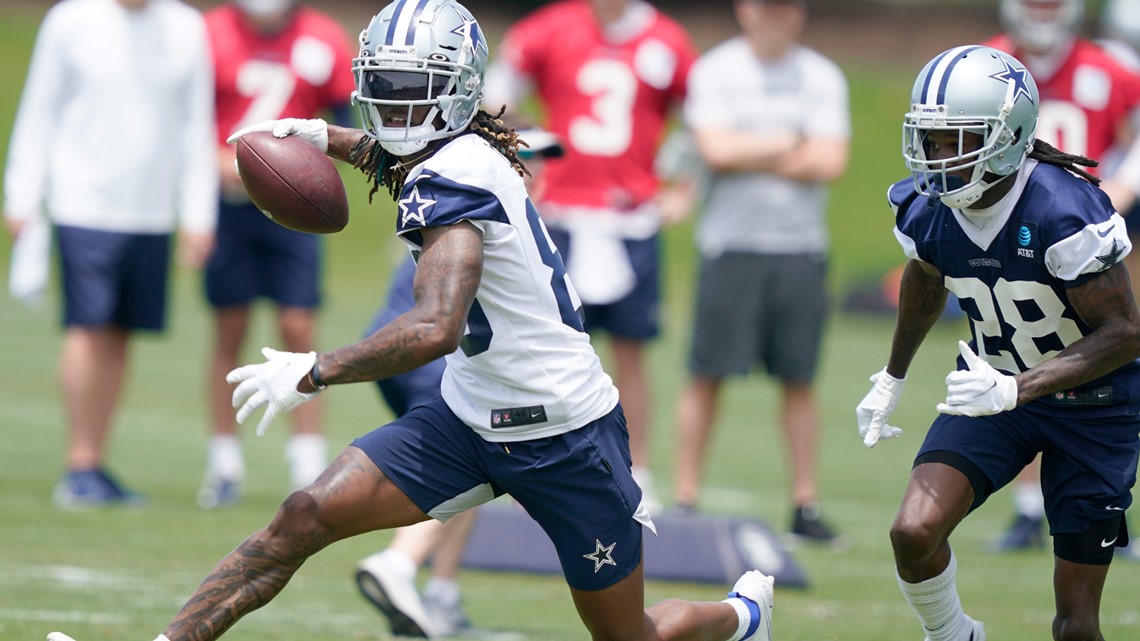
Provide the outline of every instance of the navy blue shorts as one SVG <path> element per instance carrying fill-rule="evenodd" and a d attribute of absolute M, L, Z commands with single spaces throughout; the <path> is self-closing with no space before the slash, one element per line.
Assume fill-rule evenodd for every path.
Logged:
<path fill-rule="evenodd" d="M 165 326 L 171 243 L 170 234 L 144 234 L 113 232 L 69 226 L 56 226 L 55 234 L 59 252 L 64 303 L 62 323 L 66 326 L 98 327 L 112 325 L 131 330 L 162 330 Z"/>
<path fill-rule="evenodd" d="M 383 398 L 396 416 L 402 415 L 412 408 L 426 403 L 439 396 L 442 377 L 445 366 L 445 360 L 440 358 L 414 370 L 375 382 Z M 364 335 L 368 336 L 414 307 L 413 284 L 415 264 L 409 256 L 399 267 L 392 277 L 386 302 L 373 319 Z"/>
<path fill-rule="evenodd" d="M 1089 418 L 1042 412 L 1025 406 L 991 416 L 975 418 L 941 415 L 933 422 L 914 464 L 933 461 L 947 463 L 969 477 L 976 495 L 971 510 L 981 505 L 991 494 L 1007 484 L 1041 451 L 1042 455 L 1041 480 L 1051 535 L 1080 534 L 1086 532 L 1092 523 L 1117 517 L 1132 504 L 1131 489 L 1135 483 L 1140 441 L 1140 416 Z"/>
<path fill-rule="evenodd" d="M 207 299 L 213 307 L 245 306 L 258 297 L 269 298 L 281 306 L 313 309 L 319 306 L 320 249 L 319 238 L 315 235 L 293 231 L 271 221 L 252 204 L 237 205 L 220 202 L 215 247 L 206 266 L 205 285 Z"/>
<path fill-rule="evenodd" d="M 599 590 L 613 585 L 630 574 L 642 560 L 642 524 L 633 518 L 641 499 L 641 491 L 631 475 L 628 434 L 620 405 L 603 417 L 578 429 L 558 436 L 518 442 L 494 443 L 483 440 L 455 416 L 440 397 L 353 441 L 423 512 L 441 520 L 508 493 L 533 517 L 553 541 L 568 585 L 579 590 Z"/>
<path fill-rule="evenodd" d="M 615 302 L 602 305 L 584 304 L 585 328 L 588 332 L 604 330 L 613 335 L 638 340 L 647 340 L 658 336 L 660 328 L 660 260 L 659 235 L 644 239 L 626 239 L 624 243 L 635 278 L 635 285 L 629 294 Z M 548 226 L 547 230 L 562 257 L 570 256 L 570 234 L 566 230 Z"/>

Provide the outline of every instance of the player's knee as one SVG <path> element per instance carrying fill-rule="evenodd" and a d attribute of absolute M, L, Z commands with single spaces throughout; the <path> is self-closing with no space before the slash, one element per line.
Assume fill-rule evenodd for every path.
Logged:
<path fill-rule="evenodd" d="M 896 559 L 905 560 L 924 560 L 930 558 L 938 548 L 941 542 L 939 537 L 938 530 L 934 525 L 921 519 L 900 515 L 893 524 L 890 531 L 890 538 Z"/>
<path fill-rule="evenodd" d="M 266 545 L 277 550 L 281 558 L 292 557 L 302 560 L 314 554 L 327 545 L 327 534 L 318 517 L 319 507 L 315 499 L 307 492 L 297 491 L 289 495 L 282 504 L 266 531 L 267 535 Z"/>
<path fill-rule="evenodd" d="M 1089 615 L 1077 615 L 1059 616 L 1054 619 L 1052 628 L 1054 641 L 1097 641 L 1101 639 L 1098 617 L 1094 613 Z"/>

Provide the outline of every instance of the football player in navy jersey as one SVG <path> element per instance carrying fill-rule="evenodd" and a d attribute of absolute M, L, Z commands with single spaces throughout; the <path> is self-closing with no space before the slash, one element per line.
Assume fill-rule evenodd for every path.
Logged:
<path fill-rule="evenodd" d="M 258 429 L 332 385 L 381 380 L 446 356 L 440 396 L 353 441 L 312 484 L 288 496 L 269 525 L 251 535 L 213 569 L 156 641 L 209 641 L 223 635 L 238 619 L 274 599 L 307 558 L 340 539 L 435 518 L 442 521 L 508 492 L 550 535 L 578 613 L 593 639 L 771 640 L 772 579 L 755 570 L 745 573 L 724 602 L 691 602 L 672 599 L 645 608 L 642 532 L 654 527 L 632 475 L 628 433 L 615 387 L 593 350 L 579 315 L 580 301 L 524 187 L 516 133 L 479 107 L 487 56 L 486 42 L 473 16 L 454 0 L 396 0 L 376 15 L 361 36 L 361 52 L 354 62 L 357 101 L 366 130 L 329 126 L 319 119 L 263 122 L 233 135 L 268 130 L 279 136 L 297 135 L 337 159 L 353 163 L 396 198 L 396 230 L 417 261 L 412 309 L 355 344 L 319 354 L 262 350 L 267 360 L 229 373 L 239 423 L 266 406 Z M 66 634 L 52 633 L 50 641 L 66 641 Z"/>
<path fill-rule="evenodd" d="M 929 641 L 984 641 L 984 627 L 964 613 L 955 587 L 956 562 L 947 538 L 961 520 L 1007 483 L 1039 452 L 1043 454 L 1043 486 L 1055 557 L 1056 615 L 1052 627 L 1054 640 L 1099 639 L 1099 602 L 1114 548 L 1129 541 L 1122 513 L 1131 505 L 1140 433 L 1140 318 L 1122 259 L 1131 249 L 1123 220 L 1083 166 L 1095 166 L 1093 160 L 1063 153 L 1035 138 L 1039 101 L 1036 85 L 1024 65 L 1009 55 L 982 45 L 950 49 L 928 62 L 916 80 L 904 124 L 903 155 L 914 177 L 891 186 L 888 196 L 896 215 L 895 234 L 909 259 L 903 277 L 898 318 L 887 366 L 871 377 L 874 385 L 855 411 L 865 446 L 899 435 L 900 429 L 887 423 L 902 390 L 911 361 L 951 291 L 971 321 L 973 340 L 959 343 L 961 359 L 947 378 L 947 396 L 917 455 L 904 498 L 890 532 L 900 588 L 920 620 Z"/>

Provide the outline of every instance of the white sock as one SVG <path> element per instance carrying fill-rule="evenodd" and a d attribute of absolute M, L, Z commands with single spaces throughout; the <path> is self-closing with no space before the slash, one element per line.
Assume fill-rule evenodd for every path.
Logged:
<path fill-rule="evenodd" d="M 971 621 L 963 611 L 956 588 L 956 559 L 951 552 L 950 564 L 942 574 L 918 583 L 909 583 L 896 575 L 901 590 L 905 598 L 917 615 L 930 641 L 967 641 L 972 631 Z"/>
<path fill-rule="evenodd" d="M 240 481 L 244 479 L 245 473 L 244 460 L 241 443 L 237 436 L 233 434 L 218 434 L 211 437 L 208 447 L 208 475 L 232 481 Z"/>
<path fill-rule="evenodd" d="M 293 489 L 300 489 L 312 483 L 324 469 L 328 462 L 327 442 L 324 436 L 319 434 L 305 433 L 292 436 L 286 444 L 285 455 L 291 470 L 291 482 Z"/>
<path fill-rule="evenodd" d="M 725 641 L 740 641 L 746 633 L 751 622 L 751 614 L 748 607 L 742 598 L 737 597 L 734 597 L 723 600 L 722 602 L 731 605 L 737 613 L 739 621 L 737 630 Z"/>
<path fill-rule="evenodd" d="M 1014 497 L 1016 510 L 1018 514 L 1037 519 L 1043 518 L 1045 513 L 1044 500 L 1040 484 L 1036 482 L 1026 483 L 1017 483 L 1015 487 Z"/>
<path fill-rule="evenodd" d="M 434 601 L 449 606 L 457 606 L 460 602 L 460 587 L 458 583 L 454 578 L 446 577 L 431 576 L 425 583 L 423 593 L 425 597 L 429 597 Z"/>

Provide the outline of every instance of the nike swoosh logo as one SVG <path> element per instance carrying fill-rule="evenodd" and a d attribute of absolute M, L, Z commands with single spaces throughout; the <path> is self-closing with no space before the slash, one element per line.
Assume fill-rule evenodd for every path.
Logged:
<path fill-rule="evenodd" d="M 1100 544 L 1102 548 L 1106 548 L 1112 545 L 1116 542 L 1118 537 L 1114 537 L 1111 541 L 1106 540 L 1102 540 L 1101 544 Z"/>
<path fill-rule="evenodd" d="M 1098 230 L 1097 233 L 1099 237 L 1104 238 L 1111 232 L 1112 232 L 1115 227 L 1115 225 L 1114 225 L 1109 228 L 1103 232 L 1102 232 Z"/>
<path fill-rule="evenodd" d="M 532 412 L 530 416 L 531 418 L 535 418 L 541 415 L 541 412 Z"/>
<path fill-rule="evenodd" d="M 1108 506 L 1104 509 L 1112 511 L 1123 511 L 1124 509 L 1125 508 L 1114 506 Z"/>

